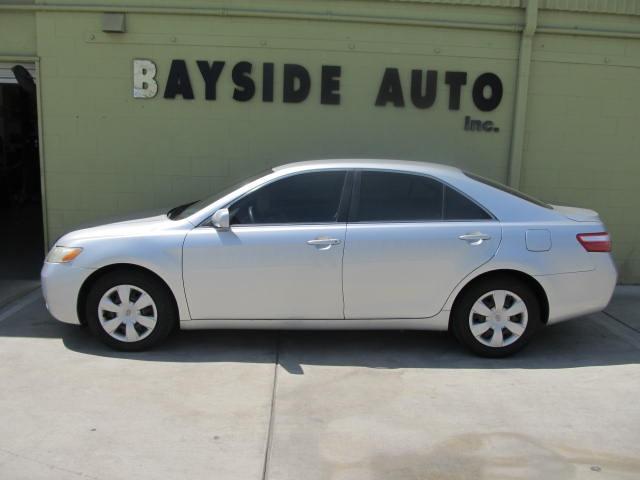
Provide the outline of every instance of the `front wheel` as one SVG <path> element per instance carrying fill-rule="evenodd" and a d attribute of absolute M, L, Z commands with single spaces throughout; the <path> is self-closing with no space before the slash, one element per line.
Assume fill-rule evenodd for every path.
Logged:
<path fill-rule="evenodd" d="M 542 323 L 539 301 L 530 287 L 518 279 L 506 276 L 476 283 L 463 292 L 461 297 L 456 303 L 452 312 L 452 329 L 457 339 L 476 354 L 487 357 L 505 357 L 518 351 L 525 346 Z"/>
<path fill-rule="evenodd" d="M 127 351 L 137 351 L 146 349 L 160 342 L 170 333 L 177 320 L 177 314 L 171 298 L 171 294 L 163 284 L 152 276 L 138 271 L 130 271 L 123 270 L 108 273 L 98 279 L 87 294 L 86 313 L 87 322 L 92 331 L 102 342 L 115 349 Z"/>

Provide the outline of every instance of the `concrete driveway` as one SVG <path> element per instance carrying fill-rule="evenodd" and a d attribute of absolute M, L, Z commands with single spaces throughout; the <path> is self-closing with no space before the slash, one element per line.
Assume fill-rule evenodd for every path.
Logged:
<path fill-rule="evenodd" d="M 49 317 L 37 291 L 0 310 L 0 479 L 257 479 L 307 480 L 396 479 L 640 479 L 640 288 L 621 288 L 609 311 L 544 329 L 525 351 L 510 359 L 488 360 L 469 355 L 446 334 L 421 332 L 181 332 L 157 350 L 137 355 L 109 351 L 90 336 L 86 329 L 60 324 Z"/>

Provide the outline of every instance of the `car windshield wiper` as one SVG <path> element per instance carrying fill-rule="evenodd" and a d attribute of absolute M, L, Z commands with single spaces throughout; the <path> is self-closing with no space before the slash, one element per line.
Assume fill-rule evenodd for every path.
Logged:
<path fill-rule="evenodd" d="M 173 219 L 177 216 L 181 214 L 185 209 L 194 204 L 198 202 L 197 201 L 193 201 L 191 202 L 177 206 L 171 209 L 167 212 L 167 216 L 169 219 Z"/>

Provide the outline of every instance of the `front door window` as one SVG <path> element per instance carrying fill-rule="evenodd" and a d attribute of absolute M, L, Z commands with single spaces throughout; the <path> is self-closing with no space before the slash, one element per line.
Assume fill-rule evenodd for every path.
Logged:
<path fill-rule="evenodd" d="M 345 180 L 346 172 L 342 171 L 326 171 L 294 175 L 278 180 L 250 193 L 233 204 L 229 208 L 231 221 L 231 225 L 290 224 L 302 224 L 335 223 L 338 217 L 341 196 Z"/>

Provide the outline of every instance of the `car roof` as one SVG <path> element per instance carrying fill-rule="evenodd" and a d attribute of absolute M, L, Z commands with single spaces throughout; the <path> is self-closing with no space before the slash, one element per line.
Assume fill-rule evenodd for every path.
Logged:
<path fill-rule="evenodd" d="M 419 172 L 436 175 L 441 174 L 459 174 L 463 172 L 456 167 L 435 163 L 415 161 L 384 159 L 327 159 L 325 160 L 313 160 L 296 162 L 282 165 L 273 168 L 274 172 L 289 171 L 296 171 L 331 168 L 366 169 L 383 169 L 405 171 Z"/>

